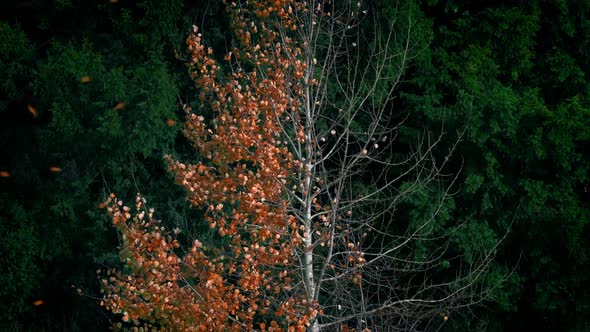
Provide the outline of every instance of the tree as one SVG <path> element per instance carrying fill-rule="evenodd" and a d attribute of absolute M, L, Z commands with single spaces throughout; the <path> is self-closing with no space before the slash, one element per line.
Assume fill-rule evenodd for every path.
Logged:
<path fill-rule="evenodd" d="M 450 200 L 447 185 L 440 195 L 429 195 L 430 190 L 454 179 L 442 173 L 451 151 L 439 162 L 433 153 L 442 136 L 423 135 L 406 154 L 400 152 L 397 136 L 402 115 L 392 111 L 393 94 L 409 59 L 420 50 L 413 49 L 411 6 L 399 4 L 389 13 L 360 2 L 261 0 L 228 4 L 235 45 L 224 57 L 226 66 L 219 65 L 211 49 L 206 48 L 196 27 L 187 40 L 189 70 L 199 92 L 199 110 L 186 106 L 187 117 L 185 134 L 197 150 L 200 159 L 191 164 L 167 158 L 178 183 L 186 188 L 189 202 L 203 211 L 205 221 L 218 233 L 218 246 L 206 246 L 195 239 L 185 252 L 173 232 L 165 231 L 138 194 L 135 214 L 112 194 L 107 202 L 108 210 L 122 235 L 121 255 L 127 266 L 122 272 L 108 270 L 108 278 L 103 279 L 106 309 L 123 314 L 123 321 L 175 330 L 333 330 L 348 328 L 363 330 L 412 330 L 447 321 L 449 311 L 481 301 L 487 290 L 481 281 L 495 248 L 472 257 L 468 266 L 461 265 L 462 260 L 446 252 L 448 238 L 453 230 L 439 229 Z M 404 226 L 395 222 L 396 208 L 414 194 L 434 201 L 418 221 Z M 446 277 L 434 279 L 430 272 L 446 268 L 456 266 Z M 423 251 L 425 241 L 437 244 L 434 251 Z"/>

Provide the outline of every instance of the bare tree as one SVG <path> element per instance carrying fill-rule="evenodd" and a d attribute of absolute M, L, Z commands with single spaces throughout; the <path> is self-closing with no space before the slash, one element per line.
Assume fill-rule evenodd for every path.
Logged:
<path fill-rule="evenodd" d="M 396 90 L 409 63 L 419 50 L 412 44 L 413 23 L 407 7 L 412 5 L 402 1 L 387 9 L 392 17 L 374 11 L 378 9 L 365 1 L 310 1 L 296 14 L 298 20 L 297 38 L 301 42 L 306 66 L 301 108 L 292 110 L 283 132 L 288 134 L 301 127 L 305 139 L 301 142 L 286 137 L 295 158 L 303 166 L 297 175 L 298 185 L 289 189 L 292 214 L 296 216 L 303 230 L 303 245 L 297 252 L 299 263 L 293 272 L 302 282 L 309 302 L 318 303 L 324 315 L 319 315 L 312 326 L 311 331 L 336 330 L 345 325 L 352 329 L 373 329 L 379 331 L 415 330 L 446 321 L 449 311 L 481 301 L 487 291 L 480 283 L 492 256 L 490 251 L 456 273 L 452 278 L 437 280 L 432 275 L 446 260 L 449 233 L 433 233 L 433 225 L 457 177 L 442 173 L 453 151 L 448 151 L 445 158 L 437 161 L 437 145 L 445 134 L 443 127 L 436 136 L 426 131 L 404 157 L 395 152 L 399 130 L 406 115 L 392 107 Z M 396 222 L 396 209 L 399 203 L 417 192 L 432 196 L 432 210 L 420 224 L 406 227 Z M 441 244 L 436 250 L 420 255 L 415 252 L 418 245 L 431 242 Z M 289 31 L 282 31 L 283 41 L 288 41 Z M 460 257 L 455 257 L 452 264 L 460 264 Z M 457 142 L 462 133 L 456 133 Z M 434 187 L 438 193 L 428 191 Z"/>

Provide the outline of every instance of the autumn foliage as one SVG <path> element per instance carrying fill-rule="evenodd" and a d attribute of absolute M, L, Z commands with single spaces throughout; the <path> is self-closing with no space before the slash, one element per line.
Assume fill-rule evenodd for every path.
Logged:
<path fill-rule="evenodd" d="M 154 210 L 148 210 L 142 197 L 137 195 L 135 210 L 125 206 L 112 194 L 106 205 L 115 225 L 122 233 L 121 256 L 126 265 L 124 271 L 109 270 L 102 281 L 105 294 L 103 304 L 108 309 L 123 316 L 123 321 L 139 326 L 178 331 L 228 331 L 259 330 L 264 331 L 305 330 L 318 313 L 317 306 L 304 295 L 300 278 L 293 271 L 302 242 L 301 230 L 296 218 L 290 212 L 293 204 L 286 192 L 298 179 L 292 175 L 301 173 L 302 164 L 295 161 L 287 144 L 301 144 L 305 139 L 298 120 L 288 116 L 301 106 L 306 66 L 301 56 L 303 51 L 289 36 L 278 34 L 296 30 L 297 26 L 294 13 L 306 10 L 301 3 L 288 0 L 260 1 L 228 5 L 236 46 L 225 55 L 226 64 L 220 67 L 211 50 L 203 45 L 203 36 L 196 30 L 187 38 L 188 68 L 199 92 L 200 108 L 196 111 L 185 105 L 187 116 L 185 134 L 197 150 L 201 159 L 193 164 L 186 164 L 168 157 L 171 172 L 175 175 L 176 181 L 187 189 L 188 199 L 193 206 L 203 210 L 206 222 L 217 231 L 224 244 L 216 248 L 206 248 L 198 239 L 183 253 L 176 238 L 153 217 Z M 285 137 L 293 137 L 291 142 L 285 141 Z"/>

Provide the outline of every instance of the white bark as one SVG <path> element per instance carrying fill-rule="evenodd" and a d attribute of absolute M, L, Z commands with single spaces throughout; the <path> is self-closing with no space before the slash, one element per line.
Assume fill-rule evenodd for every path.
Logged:
<path fill-rule="evenodd" d="M 283 140 L 290 143 L 296 159 L 303 165 L 299 189 L 292 191 L 293 211 L 303 228 L 303 247 L 299 251 L 301 276 L 307 301 L 318 304 L 324 312 L 308 329 L 313 332 L 338 330 L 342 324 L 349 324 L 354 329 L 373 329 L 372 324 L 383 324 L 378 330 L 414 330 L 425 320 L 433 320 L 444 310 L 451 310 L 479 302 L 486 296 L 487 289 L 478 289 L 478 280 L 485 273 L 493 254 L 489 251 L 453 280 L 438 282 L 430 279 L 429 272 L 441 262 L 446 245 L 416 260 L 411 247 L 420 242 L 442 240 L 430 231 L 445 201 L 449 196 L 454 179 L 441 173 L 454 149 L 440 162 L 436 160 L 435 150 L 444 133 L 444 127 L 434 138 L 427 132 L 403 160 L 394 160 L 390 154 L 402 121 L 394 124 L 394 111 L 390 109 L 395 90 L 409 61 L 416 52 L 411 44 L 412 17 L 390 18 L 386 27 L 379 26 L 371 7 L 362 2 L 308 0 L 308 12 L 298 13 L 302 28 L 298 32 L 303 46 L 307 69 L 302 107 L 289 115 L 294 123 L 286 123 L 284 133 L 290 133 L 298 125 L 303 127 L 305 138 L 303 145 L 290 137 Z M 392 227 L 397 204 L 411 194 L 424 190 L 440 182 L 446 183 L 447 188 L 438 196 L 433 196 L 433 209 L 420 225 L 403 233 Z M 354 190 L 354 180 L 361 177 L 371 190 L 363 194 Z M 365 41 L 366 25 L 362 20 L 373 21 L 371 42 Z M 366 173 L 367 166 L 377 171 Z M 284 30 L 283 39 L 290 33 Z"/>

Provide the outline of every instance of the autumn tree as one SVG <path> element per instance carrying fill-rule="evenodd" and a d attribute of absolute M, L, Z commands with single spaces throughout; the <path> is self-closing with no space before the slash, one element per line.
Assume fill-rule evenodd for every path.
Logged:
<path fill-rule="evenodd" d="M 205 220 L 219 237 L 217 246 L 206 246 L 197 239 L 186 248 L 155 217 L 141 196 L 137 196 L 135 213 L 112 195 L 107 202 L 108 210 L 122 235 L 121 256 L 127 267 L 121 271 L 109 270 L 103 281 L 105 307 L 137 325 L 182 331 L 269 330 L 411 330 L 446 321 L 451 310 L 478 302 L 487 291 L 480 282 L 493 252 L 488 252 L 457 269 L 451 278 L 433 279 L 430 272 L 461 258 L 447 258 L 445 240 L 449 233 L 434 231 L 448 198 L 448 189 L 437 195 L 419 223 L 400 225 L 395 222 L 396 207 L 414 193 L 427 193 L 430 188 L 452 182 L 453 177 L 441 173 L 448 158 L 438 161 L 433 152 L 442 135 L 425 134 L 406 154 L 400 154 L 396 138 L 404 116 L 392 110 L 393 94 L 410 59 L 418 50 L 413 47 L 411 8 L 399 3 L 395 10 L 379 13 L 379 8 L 362 2 L 330 1 L 260 0 L 228 3 L 234 45 L 221 60 L 215 57 L 196 27 L 187 40 L 187 64 L 198 91 L 199 107 L 184 106 L 187 113 L 185 135 L 198 151 L 198 160 L 190 164 L 166 157 L 177 182 L 186 188 L 189 203 L 203 211 Z M 440 243 L 436 250 L 420 251 L 422 241 Z"/>

